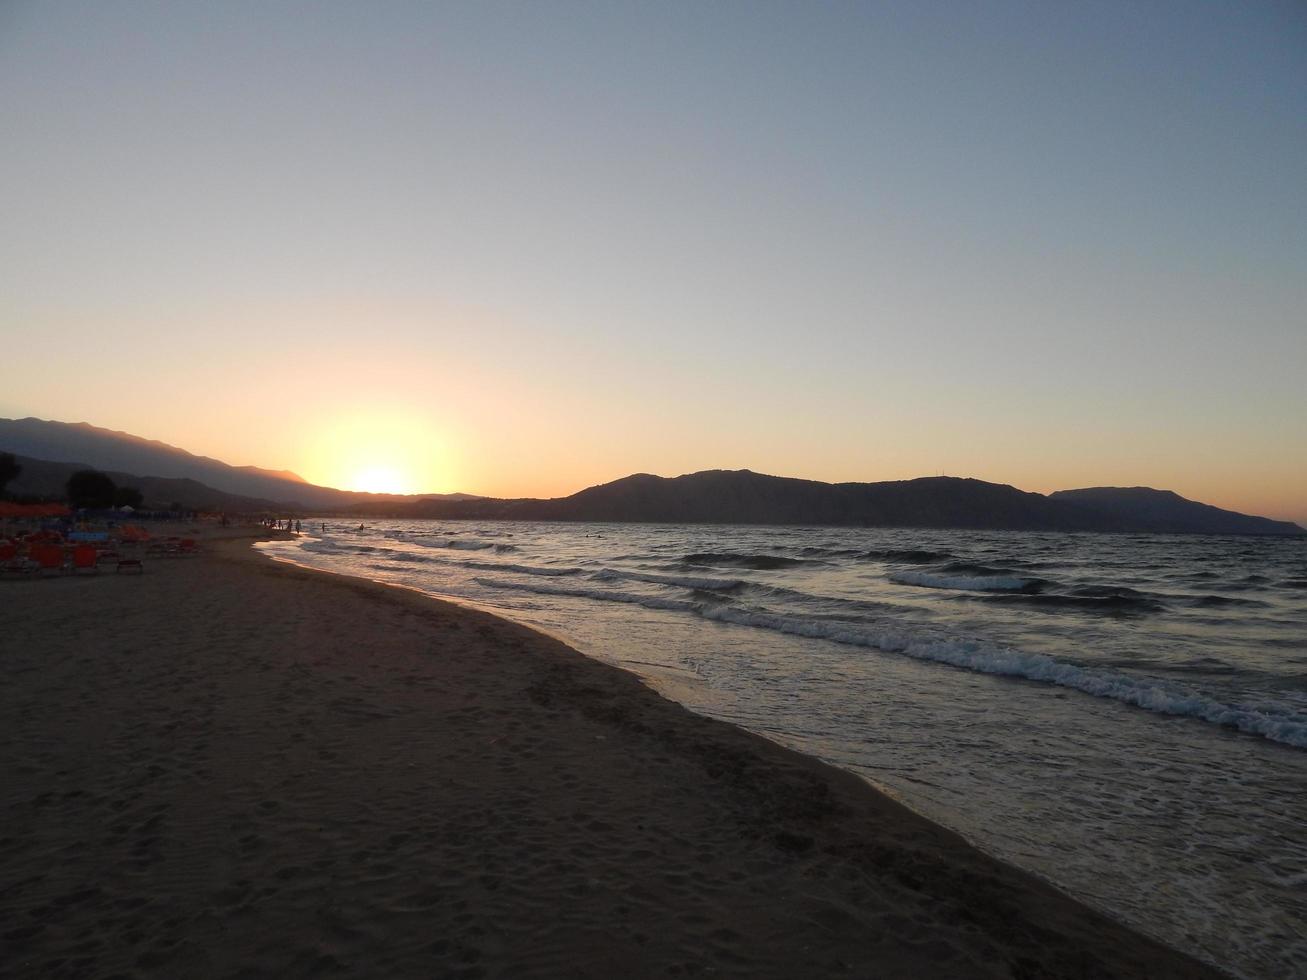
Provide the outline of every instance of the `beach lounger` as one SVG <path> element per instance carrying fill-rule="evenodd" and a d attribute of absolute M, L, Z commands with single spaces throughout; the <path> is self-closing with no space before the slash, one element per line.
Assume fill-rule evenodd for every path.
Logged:
<path fill-rule="evenodd" d="M 28 558 L 20 555 L 17 544 L 10 543 L 0 548 L 0 574 L 7 575 L 29 575 L 36 571 L 38 566 Z"/>
<path fill-rule="evenodd" d="M 32 546 L 30 550 L 31 558 L 36 562 L 39 572 L 43 575 L 50 572 L 57 574 L 63 574 L 66 569 L 66 561 L 62 547 L 54 544 L 40 544 Z"/>
<path fill-rule="evenodd" d="M 26 575 L 35 569 L 35 564 L 29 561 L 27 557 L 21 554 L 19 544 L 13 541 L 5 541 L 0 547 L 0 574 L 9 575 Z"/>
<path fill-rule="evenodd" d="M 74 573 L 85 571 L 97 573 L 98 553 L 94 546 L 87 544 L 81 544 L 74 548 L 72 566 Z"/>
<path fill-rule="evenodd" d="M 116 568 L 116 573 L 121 573 L 125 571 L 143 574 L 143 564 L 140 558 L 124 558 L 118 560 Z"/>

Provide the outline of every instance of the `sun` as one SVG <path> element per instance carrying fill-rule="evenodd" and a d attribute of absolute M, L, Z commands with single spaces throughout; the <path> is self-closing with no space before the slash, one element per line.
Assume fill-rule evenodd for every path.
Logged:
<path fill-rule="evenodd" d="M 333 418 L 321 421 L 306 446 L 304 474 L 312 483 L 359 492 L 403 495 L 442 492 L 452 473 L 445 437 L 432 422 L 418 413 L 372 408 L 345 411 Z"/>
<path fill-rule="evenodd" d="M 410 483 L 397 468 L 385 466 L 370 466 L 357 472 L 350 482 L 349 489 L 371 493 L 408 494 L 415 492 Z"/>

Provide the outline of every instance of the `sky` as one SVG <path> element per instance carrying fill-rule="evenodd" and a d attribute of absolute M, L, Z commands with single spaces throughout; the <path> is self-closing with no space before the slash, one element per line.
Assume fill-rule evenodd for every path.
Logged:
<path fill-rule="evenodd" d="M 0 0 L 0 415 L 92 422 L 237 463 L 293 470 L 315 482 L 361 489 L 555 496 L 631 473 L 733 468 L 835 481 L 967 475 L 1039 491 L 1094 485 L 1151 485 L 1230 508 L 1307 522 L 1307 7 L 1300 3 L 768 3 L 83 3 Z"/>

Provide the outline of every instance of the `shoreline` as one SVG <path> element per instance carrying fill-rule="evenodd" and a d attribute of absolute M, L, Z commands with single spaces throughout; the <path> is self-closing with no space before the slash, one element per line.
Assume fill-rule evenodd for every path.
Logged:
<path fill-rule="evenodd" d="M 58 975 L 82 959 L 87 971 L 128 970 L 143 975 L 349 975 L 584 976 L 633 975 L 1222 976 L 1217 970 L 1122 925 L 909 810 L 856 775 L 670 701 L 638 677 L 510 620 L 411 590 L 269 559 L 249 546 L 262 533 L 207 540 L 209 555 L 155 563 L 145 576 L 5 584 L 4 634 L 26 641 L 0 665 L 13 736 L 0 752 L 14 778 L 3 794 L 6 819 L 0 867 L 14 884 L 0 893 L 0 972 Z"/>

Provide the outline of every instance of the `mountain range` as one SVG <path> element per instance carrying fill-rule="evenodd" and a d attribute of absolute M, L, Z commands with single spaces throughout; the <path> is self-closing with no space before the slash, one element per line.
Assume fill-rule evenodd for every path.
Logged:
<path fill-rule="evenodd" d="M 826 483 L 739 471 L 713 470 L 669 478 L 640 473 L 557 499 L 420 500 L 384 509 L 385 513 L 406 517 L 672 523 L 792 524 L 1031 530 L 1296 535 L 1307 533 L 1296 524 L 1235 513 L 1185 499 L 1170 491 L 1147 488 L 1094 488 L 1060 492 L 1047 496 L 974 479 L 942 477 L 872 483 Z M 364 511 L 380 514 L 383 510 L 365 506 Z"/>
<path fill-rule="evenodd" d="M 232 466 L 161 443 L 89 425 L 30 419 L 0 420 L 0 450 L 14 453 L 24 470 L 9 488 L 12 493 L 56 496 L 73 470 L 90 467 L 106 470 L 120 484 L 140 487 L 148 504 L 234 511 L 296 510 L 414 518 L 682 523 L 790 524 L 1032 530 L 1287 535 L 1307 535 L 1297 524 L 1237 513 L 1186 499 L 1171 491 L 1148 488 L 1086 488 L 1043 495 L 974 479 L 939 477 L 871 483 L 828 483 L 739 471 L 712 470 L 670 478 L 640 473 L 554 499 L 498 499 L 463 494 L 406 496 L 352 492 L 312 485 L 291 472 Z"/>

